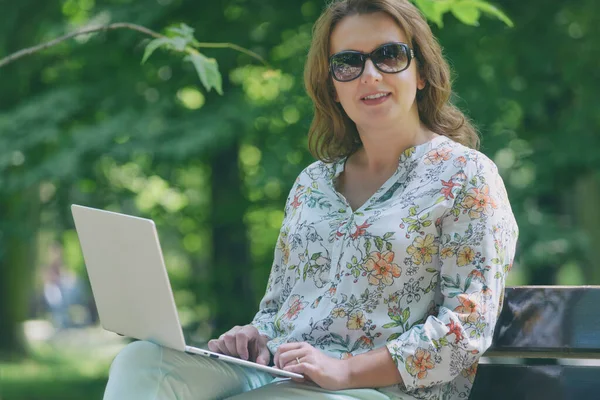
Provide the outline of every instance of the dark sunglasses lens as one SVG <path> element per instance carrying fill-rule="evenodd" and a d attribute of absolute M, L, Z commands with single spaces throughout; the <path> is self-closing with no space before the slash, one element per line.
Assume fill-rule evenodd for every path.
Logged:
<path fill-rule="evenodd" d="M 351 80 L 359 76 L 363 68 L 363 60 L 360 54 L 349 52 L 344 52 L 334 55 L 331 59 L 331 66 L 334 76 L 337 80 L 344 81 Z"/>
<path fill-rule="evenodd" d="M 401 71 L 407 67 L 409 61 L 408 48 L 405 46 L 398 44 L 386 44 L 375 51 L 372 56 L 372 60 L 381 71 L 392 73 Z"/>

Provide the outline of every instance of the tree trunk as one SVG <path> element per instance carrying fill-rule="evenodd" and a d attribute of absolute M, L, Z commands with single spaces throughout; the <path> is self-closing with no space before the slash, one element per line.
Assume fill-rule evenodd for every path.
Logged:
<path fill-rule="evenodd" d="M 21 356 L 26 353 L 26 346 L 22 325 L 28 314 L 36 258 L 37 236 L 37 228 L 39 224 L 39 190 L 37 186 L 16 194 L 6 195 L 0 195 L 0 218 L 1 224 L 0 239 L 0 358 L 12 358 Z"/>
<path fill-rule="evenodd" d="M 219 334 L 235 326 L 249 323 L 256 309 L 251 282 L 251 262 L 244 218 L 249 204 L 242 191 L 243 185 L 238 159 L 239 143 L 237 142 L 215 153 L 211 160 L 212 216 L 211 220 L 213 261 L 208 267 L 210 290 L 213 295 L 212 310 L 215 333 Z"/>

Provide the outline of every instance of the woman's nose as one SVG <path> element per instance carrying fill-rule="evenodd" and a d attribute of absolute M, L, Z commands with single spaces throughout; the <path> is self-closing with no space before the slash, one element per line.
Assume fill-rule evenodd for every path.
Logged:
<path fill-rule="evenodd" d="M 363 83 L 376 82 L 381 80 L 382 78 L 381 72 L 377 69 L 371 59 L 366 59 L 365 66 L 362 74 L 361 79 Z"/>

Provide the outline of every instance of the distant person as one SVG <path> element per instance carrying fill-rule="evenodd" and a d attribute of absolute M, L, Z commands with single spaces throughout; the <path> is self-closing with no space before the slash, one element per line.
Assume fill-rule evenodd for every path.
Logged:
<path fill-rule="evenodd" d="M 50 311 L 51 321 L 55 328 L 59 330 L 89 324 L 91 315 L 85 303 L 84 293 L 81 280 L 71 271 L 65 268 L 61 245 L 54 244 L 49 247 L 50 261 L 43 275 L 43 294 L 44 302 Z M 78 311 L 78 319 L 74 317 L 73 309 L 75 306 Z"/>
<path fill-rule="evenodd" d="M 449 67 L 435 38 L 419 11 L 408 0 L 341 0 L 329 4 L 315 25 L 305 72 L 305 83 L 316 112 L 309 133 L 310 149 L 319 160 L 302 171 L 290 191 L 265 296 L 252 323 L 235 327 L 208 344 L 211 350 L 304 374 L 307 383 L 274 378 L 268 374 L 167 349 L 144 341 L 128 345 L 114 360 L 104 399 L 262 399 L 467 399 L 474 380 L 479 358 L 490 345 L 505 286 L 505 277 L 513 262 L 518 230 L 501 177 L 492 161 L 477 150 L 478 134 L 461 111 L 451 104 L 451 81 Z"/>

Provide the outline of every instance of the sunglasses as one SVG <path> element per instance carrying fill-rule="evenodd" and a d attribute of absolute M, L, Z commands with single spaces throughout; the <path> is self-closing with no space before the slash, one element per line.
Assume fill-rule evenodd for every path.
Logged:
<path fill-rule="evenodd" d="M 415 57 L 413 50 L 405 43 L 396 42 L 394 43 L 386 43 L 377 48 L 370 53 L 364 53 L 357 51 L 350 50 L 342 51 L 332 55 L 329 59 L 330 73 L 335 80 L 342 82 L 346 82 L 351 81 L 360 77 L 364 70 L 367 59 L 371 59 L 375 67 L 381 72 L 390 74 L 402 72 L 407 69 L 410 65 L 411 60 Z"/>

